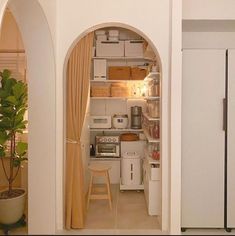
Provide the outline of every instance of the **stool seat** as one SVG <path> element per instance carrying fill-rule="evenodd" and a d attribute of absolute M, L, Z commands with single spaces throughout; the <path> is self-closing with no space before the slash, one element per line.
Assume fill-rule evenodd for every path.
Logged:
<path fill-rule="evenodd" d="M 106 164 L 93 163 L 89 165 L 88 168 L 89 170 L 94 171 L 102 172 L 103 171 L 107 171 L 111 169 L 111 166 Z"/>
<path fill-rule="evenodd" d="M 90 169 L 90 174 L 91 174 L 89 187 L 88 191 L 87 206 L 87 210 L 89 207 L 89 203 L 91 199 L 99 200 L 104 199 L 110 200 L 109 201 L 109 205 L 111 210 L 112 208 L 112 200 L 110 186 L 109 172 L 108 172 L 111 168 L 111 166 L 106 164 L 96 163 L 91 163 L 88 167 L 89 171 Z M 93 192 L 92 194 L 93 184 L 93 180 L 95 176 L 100 176 L 104 177 L 105 180 L 106 188 L 101 188 L 103 187 L 98 188 L 94 188 L 94 190 L 107 190 L 107 191 L 101 194 L 98 194 L 98 192 Z"/>

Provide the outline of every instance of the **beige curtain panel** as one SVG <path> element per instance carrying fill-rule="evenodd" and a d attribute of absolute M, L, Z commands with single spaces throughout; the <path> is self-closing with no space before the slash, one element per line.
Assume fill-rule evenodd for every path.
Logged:
<path fill-rule="evenodd" d="M 85 116 L 89 91 L 89 83 L 91 68 L 91 64 L 93 41 L 94 33 L 90 33 L 80 40 L 73 50 L 68 62 L 67 73 L 67 86 L 66 90 L 67 94 L 66 107 L 67 105 L 66 118 L 67 118 L 66 122 L 67 129 L 66 134 L 67 136 L 66 155 L 66 219 L 65 225 L 67 229 L 76 228 L 84 228 L 85 220 L 85 204 L 84 181 L 84 177 L 80 139 Z"/>

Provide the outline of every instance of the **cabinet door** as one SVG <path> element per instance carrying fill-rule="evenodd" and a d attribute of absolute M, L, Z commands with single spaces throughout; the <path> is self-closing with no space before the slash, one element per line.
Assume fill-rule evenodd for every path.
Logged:
<path fill-rule="evenodd" d="M 234 145 L 235 139 L 235 50 L 228 50 L 228 120 L 227 143 L 227 227 L 230 228 L 235 228 L 235 143 Z"/>
<path fill-rule="evenodd" d="M 198 227 L 202 228 L 211 227 L 223 228 L 224 224 L 224 165 L 225 133 L 223 129 L 223 98 L 225 98 L 225 60 L 226 54 L 224 50 L 190 50 L 183 50 L 183 82 L 182 86 L 183 90 L 182 97 L 182 227 Z"/>

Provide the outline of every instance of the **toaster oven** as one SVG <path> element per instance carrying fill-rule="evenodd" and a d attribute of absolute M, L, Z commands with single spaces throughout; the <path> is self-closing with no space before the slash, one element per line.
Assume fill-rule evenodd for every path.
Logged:
<path fill-rule="evenodd" d="M 91 116 L 90 119 L 90 128 L 111 128 L 111 116 Z"/>

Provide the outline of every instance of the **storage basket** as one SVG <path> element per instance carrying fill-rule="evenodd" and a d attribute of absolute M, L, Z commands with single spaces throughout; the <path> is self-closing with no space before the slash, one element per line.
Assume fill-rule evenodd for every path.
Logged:
<path fill-rule="evenodd" d="M 110 97 L 110 85 L 91 85 L 91 97 Z"/>
<path fill-rule="evenodd" d="M 112 66 L 108 68 L 109 78 L 111 80 L 129 80 L 131 76 L 131 68 L 128 66 Z"/>
<path fill-rule="evenodd" d="M 147 70 L 144 68 L 137 67 L 133 67 L 132 69 L 131 67 L 131 79 L 134 80 L 142 80 L 146 77 L 147 73 Z"/>
<path fill-rule="evenodd" d="M 111 87 L 111 97 L 129 97 L 130 93 L 129 91 L 129 87 L 126 86 L 121 84 L 113 84 Z"/>

